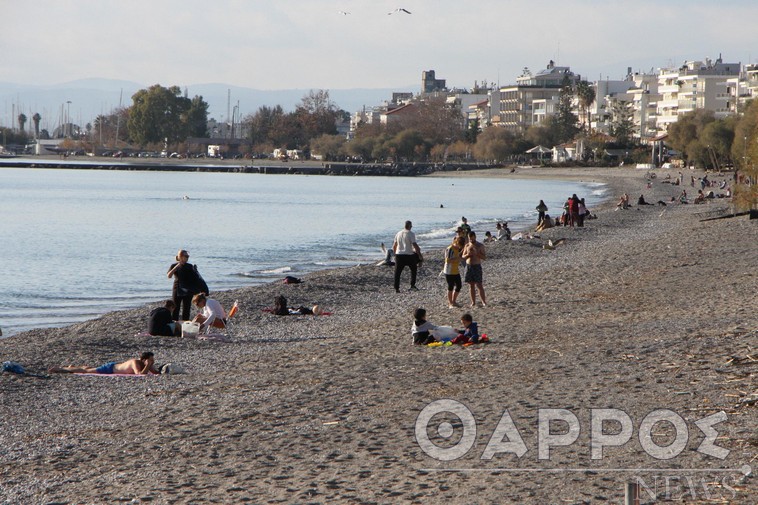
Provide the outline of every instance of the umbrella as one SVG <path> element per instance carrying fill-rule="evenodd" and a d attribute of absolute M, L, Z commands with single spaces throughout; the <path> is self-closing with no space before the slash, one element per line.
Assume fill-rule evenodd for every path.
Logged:
<path fill-rule="evenodd" d="M 544 154 L 553 152 L 551 150 L 540 145 L 538 145 L 528 150 L 525 152 L 530 154 L 535 153 L 542 155 L 543 154 Z"/>

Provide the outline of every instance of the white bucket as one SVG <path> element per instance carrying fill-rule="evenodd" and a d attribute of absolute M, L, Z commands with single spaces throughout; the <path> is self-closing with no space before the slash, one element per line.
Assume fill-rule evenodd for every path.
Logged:
<path fill-rule="evenodd" d="M 188 337 L 193 338 L 198 336 L 200 329 L 199 323 L 188 321 L 182 322 L 182 337 Z"/>

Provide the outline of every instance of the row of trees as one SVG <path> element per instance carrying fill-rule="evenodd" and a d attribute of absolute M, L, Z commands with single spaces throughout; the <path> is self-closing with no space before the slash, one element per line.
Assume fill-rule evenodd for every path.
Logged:
<path fill-rule="evenodd" d="M 349 113 L 341 109 L 330 99 L 329 92 L 325 90 L 312 91 L 302 98 L 301 102 L 293 112 L 286 113 L 280 105 L 272 107 L 262 106 L 256 112 L 245 117 L 242 121 L 249 133 L 249 140 L 253 151 L 261 153 L 271 153 L 274 148 L 280 148 L 309 150 L 311 142 L 316 138 L 323 135 L 333 135 L 337 133 L 336 124 L 341 121 L 349 121 Z"/>

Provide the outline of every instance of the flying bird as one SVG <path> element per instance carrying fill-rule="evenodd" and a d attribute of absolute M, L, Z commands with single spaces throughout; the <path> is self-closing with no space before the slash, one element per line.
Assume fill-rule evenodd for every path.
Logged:
<path fill-rule="evenodd" d="M 402 8 L 398 8 L 393 11 L 387 14 L 389 15 L 393 15 L 391 14 L 403 12 L 407 14 L 412 14 L 411 12 L 406 9 Z"/>
<path fill-rule="evenodd" d="M 339 14 L 344 15 L 349 15 L 350 13 L 351 12 L 341 11 L 342 10 L 338 11 Z"/>

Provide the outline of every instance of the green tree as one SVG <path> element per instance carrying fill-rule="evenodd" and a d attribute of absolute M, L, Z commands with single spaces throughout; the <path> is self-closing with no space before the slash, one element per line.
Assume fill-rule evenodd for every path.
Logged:
<path fill-rule="evenodd" d="M 345 147 L 348 154 L 359 158 L 364 161 L 369 161 L 374 159 L 373 154 L 375 148 L 378 143 L 381 143 L 379 136 L 369 135 L 363 135 L 361 136 L 357 136 L 347 143 Z"/>
<path fill-rule="evenodd" d="M 735 129 L 738 119 L 734 116 L 722 119 L 718 119 L 706 125 L 703 129 L 700 139 L 701 143 L 704 143 L 712 152 L 720 166 L 731 163 L 731 152 L 735 134 Z"/>
<path fill-rule="evenodd" d="M 753 99 L 748 105 L 742 116 L 738 121 L 735 127 L 735 138 L 731 150 L 733 159 L 737 162 L 735 166 L 738 168 L 741 182 L 734 186 L 734 201 L 739 209 L 758 209 L 758 168 L 758 100 Z M 745 183 L 748 179 L 752 184 Z"/>
<path fill-rule="evenodd" d="M 27 116 L 22 113 L 17 116 L 20 131 L 23 132 L 25 131 L 25 125 L 27 120 Z"/>
<path fill-rule="evenodd" d="M 708 158 L 705 145 L 701 145 L 700 138 L 706 125 L 716 120 L 713 112 L 699 109 L 680 116 L 677 121 L 669 126 L 668 131 L 668 140 L 672 147 L 683 153 L 684 160 L 703 163 L 707 162 Z"/>
<path fill-rule="evenodd" d="M 615 137 L 618 145 L 627 146 L 631 145 L 632 141 L 632 136 L 634 131 L 633 114 L 633 104 L 624 100 L 612 100 L 610 110 L 611 119 L 610 126 L 610 134 Z"/>
<path fill-rule="evenodd" d="M 540 145 L 549 148 L 559 144 L 562 142 L 560 135 L 560 127 L 556 123 L 557 120 L 555 116 L 549 116 L 541 125 L 534 125 L 528 128 L 524 136 L 528 142 L 535 146 Z"/>
<path fill-rule="evenodd" d="M 281 106 L 278 105 L 274 107 L 262 106 L 253 114 L 247 116 L 243 121 L 248 128 L 251 142 L 254 145 L 273 141 L 270 134 L 275 123 L 285 114 Z"/>
<path fill-rule="evenodd" d="M 582 112 L 581 125 L 582 130 L 586 130 L 589 117 L 589 109 L 593 102 L 595 101 L 596 95 L 595 89 L 587 81 L 584 80 L 577 82 L 575 91 L 580 110 Z"/>
<path fill-rule="evenodd" d="M 340 156 L 344 154 L 344 148 L 346 140 L 343 135 L 335 135 L 323 134 L 311 140 L 310 145 L 311 153 L 322 155 L 325 160 L 337 160 Z"/>
<path fill-rule="evenodd" d="M 578 119 L 576 115 L 573 111 L 573 91 L 571 83 L 567 76 L 565 76 L 559 96 L 559 100 L 557 112 L 548 126 L 555 130 L 554 134 L 558 143 L 562 143 L 567 142 L 573 139 L 579 131 L 578 124 Z"/>
<path fill-rule="evenodd" d="M 506 129 L 497 127 L 488 127 L 480 134 L 474 147 L 474 154 L 477 159 L 487 161 L 491 160 L 498 161 L 504 161 L 510 155 L 514 153 L 517 146 L 517 136 L 513 133 Z"/>
<path fill-rule="evenodd" d="M 189 109 L 186 113 L 186 120 L 187 133 L 188 137 L 205 138 L 209 137 L 207 128 L 208 122 L 208 112 L 209 104 L 204 101 L 202 96 L 196 96 L 191 99 L 189 106 Z"/>
<path fill-rule="evenodd" d="M 303 97 L 300 104 L 296 108 L 295 115 L 302 129 L 302 136 L 306 142 L 311 139 L 323 134 L 337 134 L 336 121 L 340 114 L 340 110 L 330 99 L 328 90 L 321 90 L 315 91 L 311 90 L 308 94 Z"/>
<path fill-rule="evenodd" d="M 132 96 L 133 104 L 131 108 L 127 125 L 130 137 L 136 144 L 143 145 L 166 141 L 170 144 L 175 144 L 183 141 L 193 132 L 202 132 L 202 127 L 198 124 L 204 115 L 207 119 L 207 111 L 208 105 L 199 96 L 192 99 L 182 95 L 181 89 L 177 86 L 166 88 L 156 84 L 147 89 L 140 90 Z"/>
<path fill-rule="evenodd" d="M 474 145 L 477 141 L 477 136 L 481 133 L 480 122 L 478 118 L 470 122 L 469 126 L 466 130 L 464 134 L 464 139 L 469 143 Z"/>

